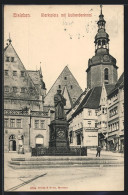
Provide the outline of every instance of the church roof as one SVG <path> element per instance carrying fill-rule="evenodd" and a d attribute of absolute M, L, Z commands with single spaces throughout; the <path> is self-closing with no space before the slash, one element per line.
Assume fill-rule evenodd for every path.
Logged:
<path fill-rule="evenodd" d="M 61 73 L 58 77 L 55 82 L 51 88 L 48 92 L 44 100 L 44 103 L 45 105 L 54 106 L 54 96 L 59 88 L 62 92 L 62 95 L 63 93 L 65 100 L 66 98 L 67 96 L 67 104 L 72 106 L 75 101 L 76 101 L 83 91 L 82 90 L 77 81 L 69 69 L 68 66 L 65 66 L 65 67 Z M 65 96 L 66 94 L 66 97 Z M 68 102 L 69 101 L 71 102 Z"/>

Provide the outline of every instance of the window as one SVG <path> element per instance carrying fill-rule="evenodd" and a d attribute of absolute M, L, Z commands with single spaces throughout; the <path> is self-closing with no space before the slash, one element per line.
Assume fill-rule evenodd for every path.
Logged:
<path fill-rule="evenodd" d="M 104 71 L 104 80 L 108 80 L 109 79 L 108 76 L 108 68 L 105 68 Z"/>
<path fill-rule="evenodd" d="M 21 128 L 21 119 L 17 119 L 16 122 L 16 124 L 17 128 Z"/>
<path fill-rule="evenodd" d="M 88 115 L 91 116 L 92 114 L 91 110 L 88 110 Z"/>
<path fill-rule="evenodd" d="M 23 86 L 21 89 L 21 93 L 24 93 L 25 92 L 25 88 Z"/>
<path fill-rule="evenodd" d="M 73 89 L 73 86 L 71 84 L 71 89 Z"/>
<path fill-rule="evenodd" d="M 42 120 L 40 122 L 40 128 L 43 129 L 44 129 L 44 122 L 46 121 Z"/>
<path fill-rule="evenodd" d="M 37 140 L 35 140 L 36 144 L 36 147 L 42 147 L 44 143 L 44 137 L 43 136 L 39 134 L 40 135 L 37 135 L 35 139 Z"/>
<path fill-rule="evenodd" d="M 73 143 L 73 134 L 72 130 L 69 134 L 70 142 L 71 143 Z"/>
<path fill-rule="evenodd" d="M 77 145 L 81 145 L 81 137 L 79 133 L 77 136 Z"/>
<path fill-rule="evenodd" d="M 17 71 L 13 71 L 13 76 L 17 76 Z"/>
<path fill-rule="evenodd" d="M 35 128 L 38 129 L 39 129 L 39 120 L 35 120 Z"/>
<path fill-rule="evenodd" d="M 15 92 L 17 92 L 17 87 L 13 87 L 13 92 L 17 93 Z"/>
<path fill-rule="evenodd" d="M 91 124 L 91 121 L 88 121 L 88 125 L 90 128 Z"/>
<path fill-rule="evenodd" d="M 5 118 L 7 119 L 4 119 L 4 127 L 9 127 L 9 119 Z"/>
<path fill-rule="evenodd" d="M 99 127 L 98 126 L 98 123 L 96 121 L 95 123 L 95 128 Z"/>
<path fill-rule="evenodd" d="M 11 57 L 11 62 L 14 62 L 14 57 Z"/>
<path fill-rule="evenodd" d="M 25 76 L 25 72 L 23 71 L 21 71 L 21 77 L 24 77 Z"/>
<path fill-rule="evenodd" d="M 10 127 L 15 127 L 15 119 L 11 119 L 10 122 Z"/>
<path fill-rule="evenodd" d="M 5 76 L 8 76 L 8 70 L 3 71 L 5 72 Z"/>
<path fill-rule="evenodd" d="M 96 109 L 95 111 L 95 115 L 97 116 L 98 115 L 98 111 Z"/>
<path fill-rule="evenodd" d="M 59 85 L 59 89 L 61 89 L 61 85 Z"/>
<path fill-rule="evenodd" d="M 9 87 L 7 86 L 6 85 L 4 91 L 7 92 L 9 92 Z"/>
<path fill-rule="evenodd" d="M 64 77 L 64 80 L 67 80 L 67 77 Z"/>
<path fill-rule="evenodd" d="M 9 62 L 9 57 L 7 55 L 6 60 L 6 62 Z"/>

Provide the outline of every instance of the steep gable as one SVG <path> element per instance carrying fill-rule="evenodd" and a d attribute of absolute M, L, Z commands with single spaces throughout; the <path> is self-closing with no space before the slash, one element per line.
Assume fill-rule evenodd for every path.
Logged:
<path fill-rule="evenodd" d="M 4 96 L 7 97 L 17 99 L 28 99 L 30 100 L 39 99 L 39 94 L 32 80 L 26 70 L 24 66 L 16 52 L 11 43 L 5 48 L 4 53 L 4 68 L 5 72 L 4 79 L 4 86 L 5 88 L 8 87 L 8 92 L 5 90 Z"/>
<path fill-rule="evenodd" d="M 63 71 L 62 72 L 57 79 L 47 94 L 45 98 L 44 103 L 45 105 L 54 106 L 54 96 L 59 88 L 60 90 L 61 88 L 62 93 L 63 93 L 65 86 L 68 92 L 68 97 L 70 97 L 71 104 L 75 102 L 81 94 L 83 92 L 81 88 L 76 80 L 67 66 L 63 69 Z M 64 95 L 67 94 L 65 91 Z M 64 97 L 66 98 L 65 95 Z"/>

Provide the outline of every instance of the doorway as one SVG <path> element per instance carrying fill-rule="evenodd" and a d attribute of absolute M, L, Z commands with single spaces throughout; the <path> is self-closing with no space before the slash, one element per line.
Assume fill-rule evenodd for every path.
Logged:
<path fill-rule="evenodd" d="M 16 140 L 15 135 L 11 135 L 9 138 L 9 151 L 16 151 Z"/>

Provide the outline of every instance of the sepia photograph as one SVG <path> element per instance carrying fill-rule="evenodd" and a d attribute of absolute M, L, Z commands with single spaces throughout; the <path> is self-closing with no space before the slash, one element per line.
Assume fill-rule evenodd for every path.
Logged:
<path fill-rule="evenodd" d="M 124 5 L 98 5 L 4 5 L 4 60 L 3 64 L 4 68 L 4 73 L 3 77 L 4 83 L 4 168 L 4 192 L 42 191 L 40 192 L 57 191 L 124 191 Z"/>

